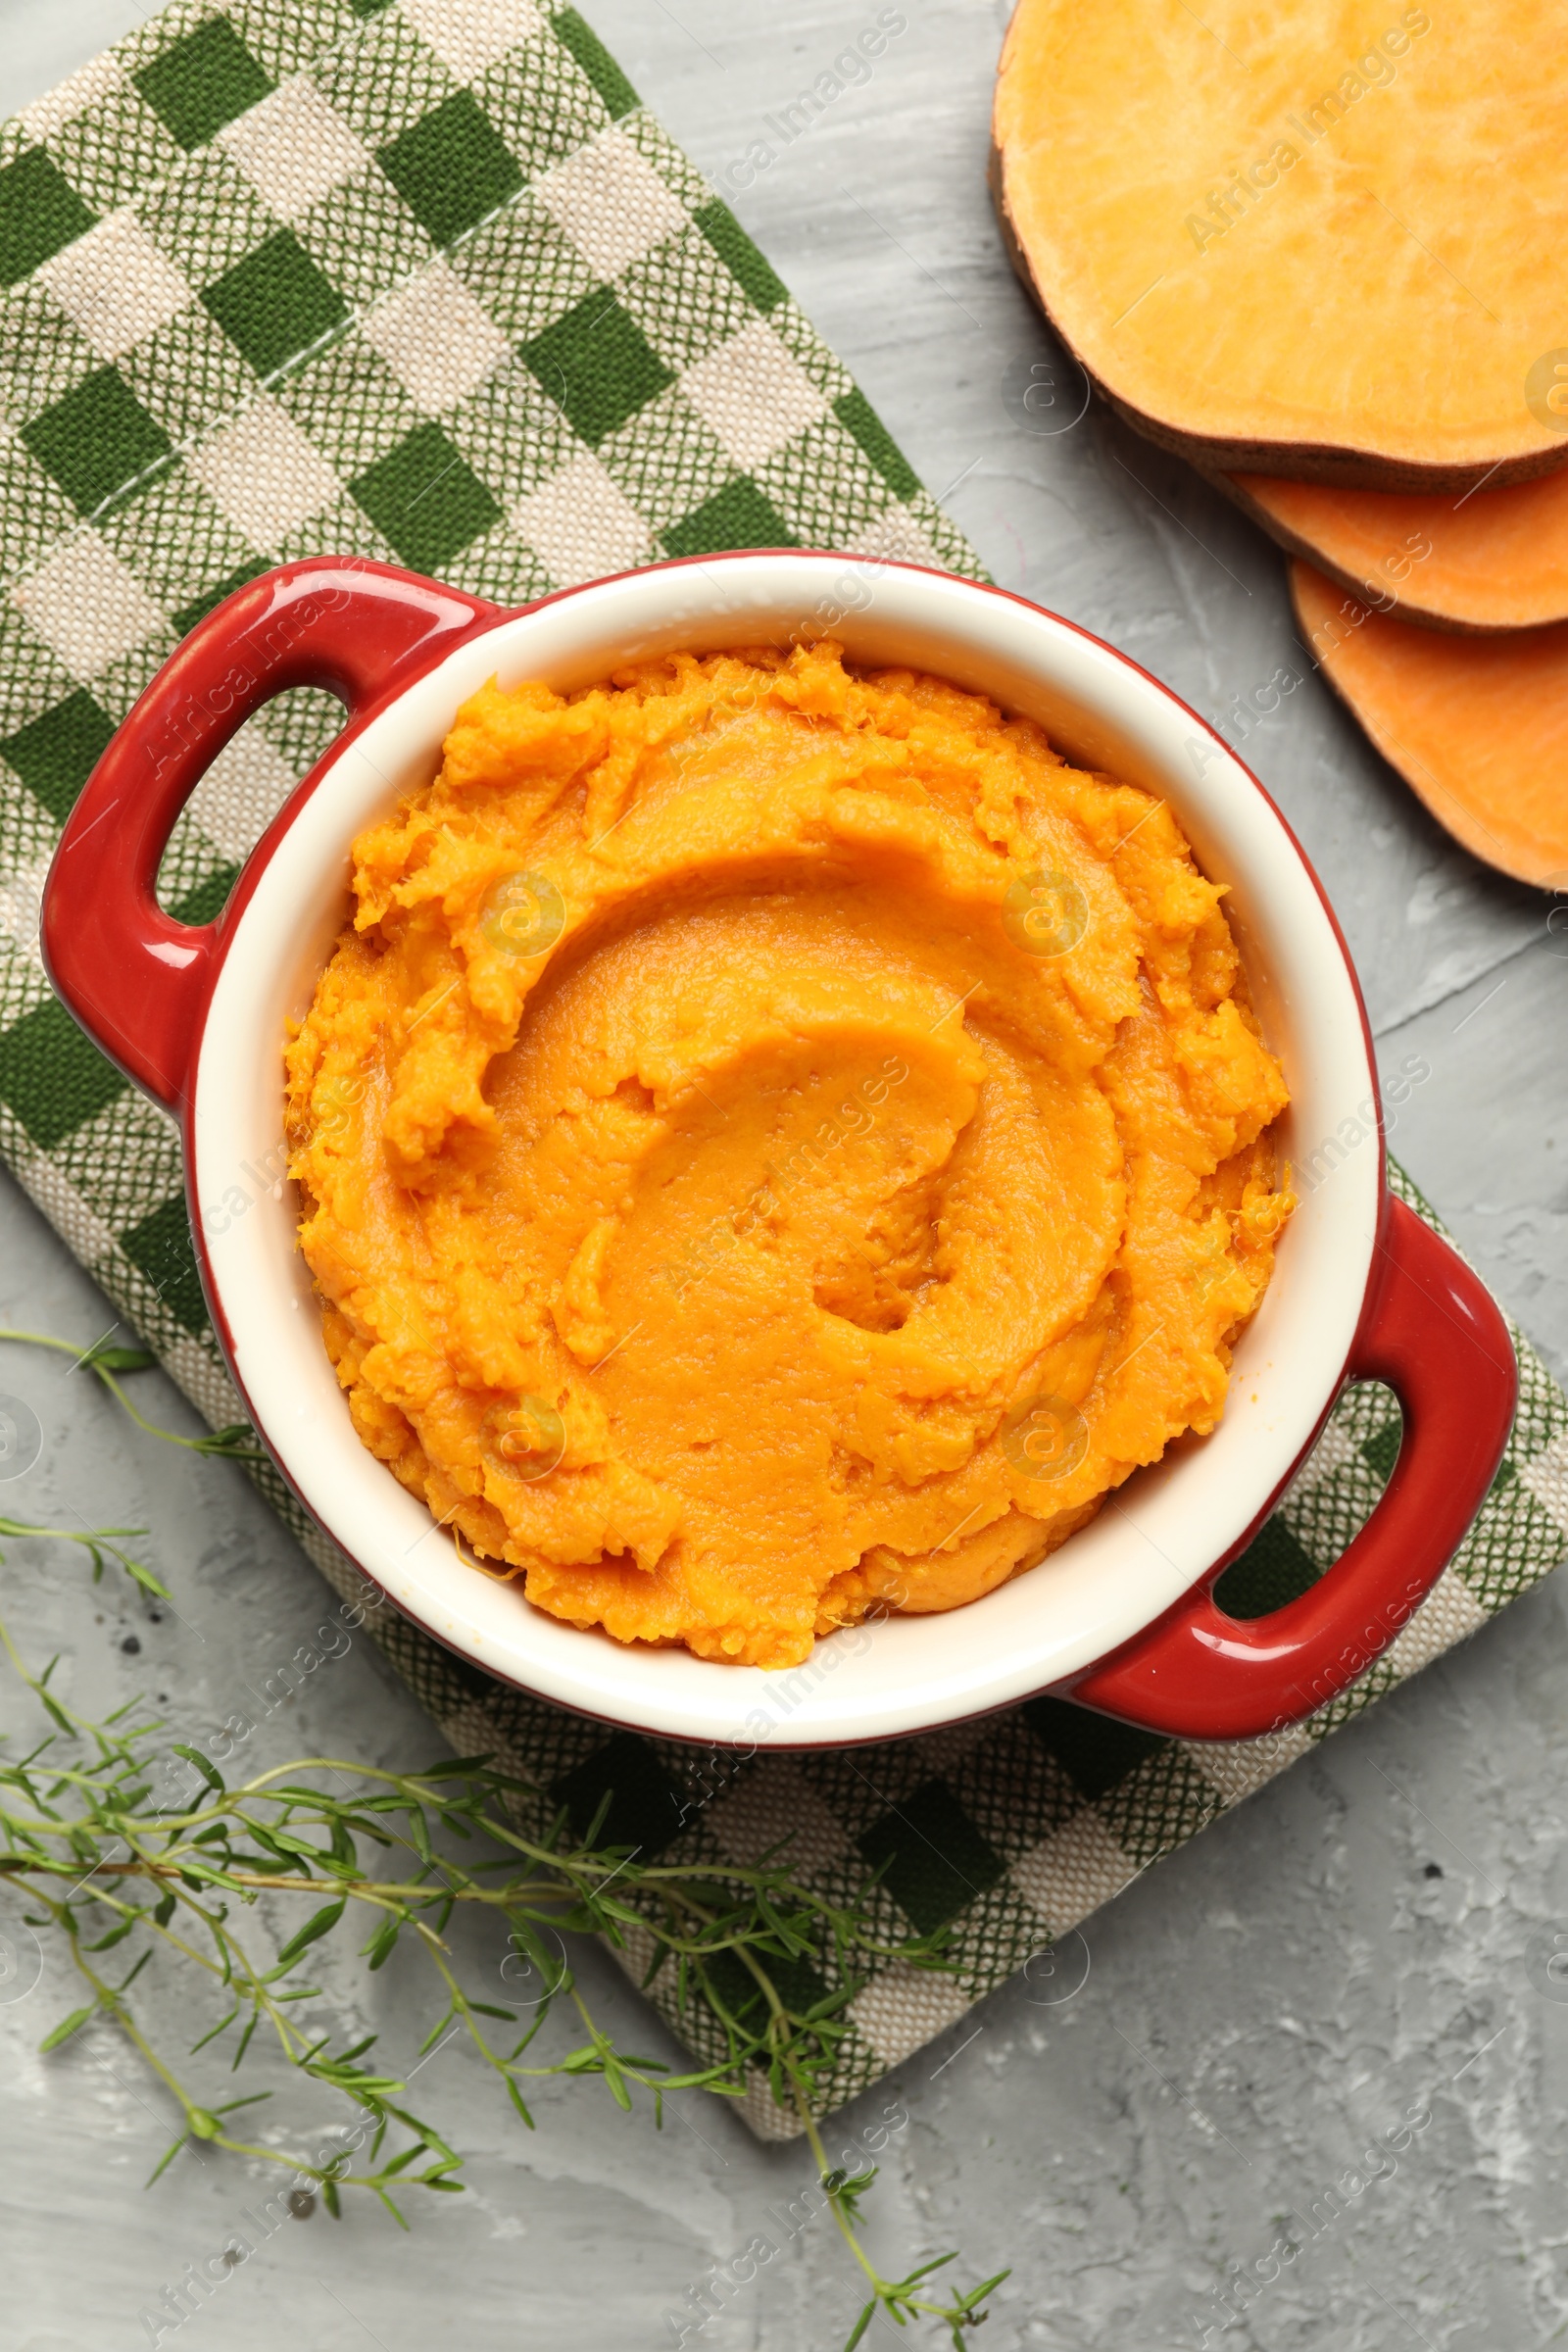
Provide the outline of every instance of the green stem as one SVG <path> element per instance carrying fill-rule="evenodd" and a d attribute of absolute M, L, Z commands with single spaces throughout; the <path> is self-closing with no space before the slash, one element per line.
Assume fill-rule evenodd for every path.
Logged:
<path fill-rule="evenodd" d="M 209 1433 L 194 1439 L 149 1422 L 128 1396 L 108 1364 L 94 1360 L 99 1342 L 84 1351 L 52 1336 L 11 1328 L 0 1328 L 0 1341 L 37 1346 L 75 1357 L 76 1362 L 85 1366 L 144 1432 L 167 1443 L 204 1454 L 244 1461 L 265 1462 L 269 1457 L 258 1448 L 245 1448 L 222 1433 Z M 158 1359 L 147 1350 L 147 1368 Z"/>
<path fill-rule="evenodd" d="M 93 1365 L 96 1377 L 123 1408 L 134 1423 L 146 1433 L 167 1443 L 203 1454 L 230 1460 L 260 1463 L 268 1462 L 269 1456 L 259 1447 L 247 1447 L 226 1433 L 209 1432 L 197 1438 L 186 1437 L 154 1424 L 143 1416 L 111 1371 L 102 1365 Z"/>

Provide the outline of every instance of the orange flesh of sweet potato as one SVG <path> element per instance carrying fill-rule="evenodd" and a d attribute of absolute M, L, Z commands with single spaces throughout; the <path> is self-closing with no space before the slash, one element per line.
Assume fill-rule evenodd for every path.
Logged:
<path fill-rule="evenodd" d="M 996 100 L 997 195 L 1016 260 L 1055 327 L 1109 399 L 1143 432 L 1203 465 L 1391 489 L 1459 491 L 1552 469 L 1564 449 L 1541 376 L 1568 341 L 1561 262 L 1568 245 L 1568 177 L 1560 165 L 1568 56 L 1568 0 L 1445 0 L 1441 10 L 1335 0 L 1145 0 L 1136 12 L 1067 0 L 1019 0 L 1004 50 Z"/>
<path fill-rule="evenodd" d="M 1371 610 L 1299 560 L 1291 564 L 1291 589 L 1299 624 L 1318 663 L 1377 746 L 1445 826 L 1474 855 L 1512 876 L 1533 883 L 1568 888 L 1568 623 L 1527 633 L 1458 640 Z"/>
<path fill-rule="evenodd" d="M 572 1624 L 750 1665 L 793 1667 L 820 1636 L 885 1609 L 941 1610 L 976 1597 L 1061 1544 L 1137 1466 L 1221 1417 L 1234 1337 L 1261 1297 L 1291 1195 L 1275 1188 L 1271 1128 L 1288 1093 L 1252 1020 L 1219 885 L 1203 880 L 1165 803 L 1065 765 L 1035 725 L 927 675 L 851 670 L 829 639 L 814 648 L 650 660 L 564 699 L 542 684 L 482 688 L 457 714 L 439 775 L 355 843 L 356 926 L 344 934 L 289 1049 L 291 1167 L 306 1197 L 301 1243 L 325 1303 L 323 1334 L 363 1443 L 497 1574 L 523 1576 L 528 1602 Z"/>
<path fill-rule="evenodd" d="M 1568 467 L 1534 480 L 1476 492 L 1458 501 L 1446 494 L 1422 496 L 1351 489 L 1252 474 L 1226 476 L 1223 483 L 1242 506 L 1290 552 L 1303 557 L 1348 591 L 1378 605 L 1430 627 L 1466 632 L 1488 632 L 1545 625 L 1568 619 Z"/>

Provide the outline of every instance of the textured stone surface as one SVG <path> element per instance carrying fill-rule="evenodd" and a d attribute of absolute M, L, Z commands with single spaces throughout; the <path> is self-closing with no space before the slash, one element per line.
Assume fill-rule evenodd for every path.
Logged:
<path fill-rule="evenodd" d="M 1568 1628 L 1557 1579 L 1124 1894 L 1089 1926 L 1089 1979 L 1065 2004 L 1022 1982 L 998 1994 L 846 2117 L 835 2147 L 897 2099 L 907 2109 L 872 2203 L 875 2244 L 890 2264 L 961 2244 L 967 2266 L 1015 2265 L 985 2337 L 991 2351 L 1216 2342 L 1228 2266 L 1263 2264 L 1283 2228 L 1303 2242 L 1228 2339 L 1262 2347 L 1526 2352 L 1568 2326 L 1568 2257 L 1560 2215 L 1568 2009 L 1535 1989 L 1526 1951 L 1541 1923 L 1568 1920 L 1561 1807 Z M 1386 1072 L 1413 1054 L 1430 1066 L 1399 1115 L 1395 1147 L 1561 1374 L 1568 1366 L 1568 1116 L 1558 1076 L 1568 970 L 1544 934 L 1541 902 L 1476 866 L 1427 818 L 1306 669 L 1273 550 L 1186 471 L 1095 411 L 1057 435 L 1024 429 L 1018 393 L 1052 349 L 1005 267 L 984 191 L 989 85 L 1006 10 L 989 0 L 925 0 L 873 72 L 787 145 L 767 125 L 879 12 L 855 0 L 591 0 L 588 12 L 647 98 L 724 191 L 1001 579 L 1114 639 L 1216 720 L 1289 663 L 1304 680 L 1250 736 L 1250 755 L 1318 862 L 1360 965 Z M 415 2210 L 408 2238 L 368 2213 L 284 2225 L 177 2335 L 238 2352 L 556 2345 L 617 2352 L 675 2341 L 666 2318 L 807 2182 L 804 2150 L 760 2150 L 732 2119 L 686 2096 L 661 2135 L 587 2085 L 547 2087 L 529 2137 L 457 2048 L 436 2055 L 418 2083 L 430 2112 L 472 2157 L 470 2195 Z M 180 1614 L 159 1616 L 42 1545 L 7 1544 L 6 1614 L 33 1655 L 59 1647 L 69 1690 L 96 1707 L 150 1686 L 191 1726 L 223 1715 L 319 1622 L 323 1588 L 236 1474 L 137 1439 L 81 1381 L 7 1348 L 0 1387 L 30 1399 L 47 1437 L 39 1467 L 0 1493 L 6 1513 L 143 1522 Z M 33 2045 L 76 1996 L 57 1973 L 0 2011 L 0 2230 L 6 2250 L 5 2352 L 125 2352 L 150 2340 L 139 2312 L 223 2245 L 260 2185 L 239 2164 L 183 2156 L 148 2195 L 140 2185 L 168 2135 L 168 2102 L 107 2034 L 45 2062 Z M 803 2352 L 842 2342 L 855 2292 L 828 2230 L 812 2223 L 697 2337 L 717 2352 Z M 362 1641 L 257 1733 L 257 1752 L 421 1758 L 423 1723 Z M 0 1187 L 0 1315 L 90 1341 L 108 1319 L 95 1293 L 12 1186 Z M 5 0 L 0 107 L 23 105 L 137 19 L 127 0 Z M 415 1979 L 323 1976 L 336 2015 L 378 2030 L 385 2057 L 411 2063 L 429 2016 Z M 646 2049 L 661 2037 L 612 1969 L 588 1954 L 583 1976 L 605 2017 Z M 183 1986 L 152 2004 L 173 2047 L 189 2021 Z M 1353 2168 L 1408 2115 L 1429 2117 L 1401 2151 Z M 775 152 L 747 187 L 728 168 L 760 139 Z M 1050 423 L 1079 405 L 1065 368 Z M 161 1416 L 191 1426 L 167 1388 Z"/>

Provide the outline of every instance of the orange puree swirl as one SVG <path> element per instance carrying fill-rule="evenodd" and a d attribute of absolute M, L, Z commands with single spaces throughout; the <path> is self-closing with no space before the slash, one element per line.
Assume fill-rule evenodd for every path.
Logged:
<path fill-rule="evenodd" d="M 437 778 L 355 844 L 354 915 L 287 1050 L 289 1144 L 327 1344 L 361 1439 L 494 1574 L 523 1578 L 527 1601 L 585 1630 L 777 1668 L 870 1610 L 951 1608 L 1039 1561 L 1182 1431 L 1208 1432 L 1222 1412 L 1232 1345 L 1269 1281 L 1275 1234 L 1291 1206 L 1266 1131 L 1288 1101 L 1279 1067 L 1260 1040 L 1217 887 L 1199 872 L 1169 808 L 1141 790 L 1065 765 L 1037 726 L 927 675 L 854 669 L 830 641 L 810 649 L 649 661 L 580 693 L 487 686 L 458 713 Z"/>

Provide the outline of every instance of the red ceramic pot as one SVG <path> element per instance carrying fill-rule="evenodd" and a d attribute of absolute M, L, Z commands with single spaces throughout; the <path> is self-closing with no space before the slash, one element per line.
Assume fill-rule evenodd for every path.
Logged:
<path fill-rule="evenodd" d="M 574 588 L 517 613 L 377 564 L 330 559 L 291 565 L 248 584 L 203 620 L 143 694 L 89 779 L 66 828 L 47 888 L 44 950 L 58 992 L 95 1042 L 182 1126 L 193 1231 L 216 1330 L 256 1427 L 306 1508 L 411 1618 L 486 1671 L 583 1712 L 666 1737 L 748 1744 L 841 1745 L 935 1728 L 1054 1689 L 1139 1726 L 1207 1740 L 1254 1736 L 1298 1719 L 1345 1688 L 1393 1641 L 1450 1557 L 1494 1477 L 1515 1406 L 1515 1360 L 1499 1311 L 1461 1259 L 1388 1193 L 1371 1044 L 1353 969 L 1314 873 L 1263 788 L 1200 719 L 1127 658 L 1020 598 L 917 567 L 787 550 L 703 558 Z M 772 1675 L 577 1632 L 464 1564 L 425 1511 L 358 1442 L 322 1348 L 282 1158 L 280 1052 L 286 1018 L 303 1012 L 344 915 L 352 838 L 398 798 L 430 778 L 455 710 L 487 677 L 582 685 L 634 655 L 753 643 L 829 626 L 858 660 L 910 662 L 1037 717 L 1068 754 L 1168 797 L 1208 874 L 1224 880 L 1256 1008 L 1293 1090 L 1285 1145 L 1302 1191 L 1262 1307 L 1240 1341 L 1224 1421 L 1209 1439 L 1178 1443 L 1051 1560 L 957 1612 L 893 1618 L 829 1637 L 804 1668 Z M 218 919 L 189 929 L 158 909 L 154 881 L 172 824 L 217 753 L 268 698 L 299 684 L 329 688 L 346 704 L 345 729 L 265 833 Z M 1304 1461 L 1344 1382 L 1352 1378 L 1387 1381 L 1404 1408 L 1404 1443 L 1382 1499 L 1340 1562 L 1298 1600 L 1251 1622 L 1226 1616 L 1211 1590 Z"/>

